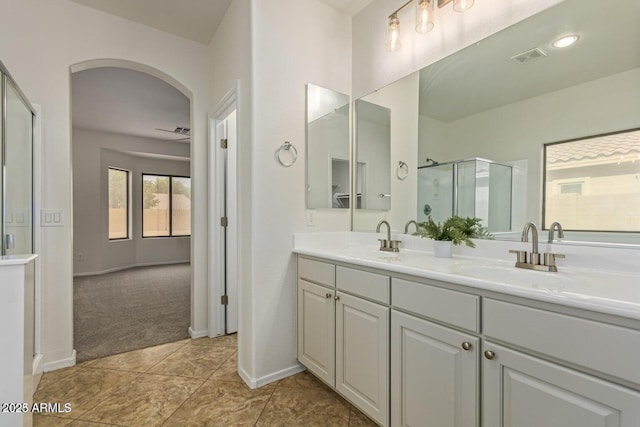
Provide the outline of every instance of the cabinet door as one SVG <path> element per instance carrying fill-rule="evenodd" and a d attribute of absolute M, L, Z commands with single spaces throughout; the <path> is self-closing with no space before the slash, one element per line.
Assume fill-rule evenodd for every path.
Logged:
<path fill-rule="evenodd" d="M 597 378 L 490 343 L 484 343 L 485 355 L 483 359 L 483 426 L 510 427 L 637 427 L 640 423 L 640 393 L 631 390 Z M 612 363 L 615 363 L 615 354 L 611 353 Z M 488 355 L 491 359 L 487 359 L 487 350 L 494 353 Z"/>
<path fill-rule="evenodd" d="M 335 309 L 334 298 L 335 292 L 331 289 L 316 285 L 303 280 L 298 280 L 298 360 L 317 376 L 328 384 L 334 387 L 335 371 Z"/>
<path fill-rule="evenodd" d="M 479 357 L 479 338 L 392 310 L 391 317 L 391 426 L 434 427 L 478 427 Z"/>
<path fill-rule="evenodd" d="M 388 401 L 389 371 L 388 363 L 389 339 L 389 308 L 338 292 L 336 307 L 336 389 L 367 415 L 384 426 L 388 425 Z"/>

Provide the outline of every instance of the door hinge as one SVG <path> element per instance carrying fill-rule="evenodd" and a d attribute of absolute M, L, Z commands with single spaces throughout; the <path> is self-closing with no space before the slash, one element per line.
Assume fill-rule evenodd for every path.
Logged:
<path fill-rule="evenodd" d="M 220 145 L 222 149 L 227 149 L 228 147 L 228 139 L 226 138 L 224 138 L 220 140 Z"/>
<path fill-rule="evenodd" d="M 228 295 L 222 295 L 221 298 L 221 305 L 228 305 Z"/>
<path fill-rule="evenodd" d="M 221 217 L 221 226 L 223 227 L 227 227 L 228 225 L 228 218 L 226 217 Z"/>

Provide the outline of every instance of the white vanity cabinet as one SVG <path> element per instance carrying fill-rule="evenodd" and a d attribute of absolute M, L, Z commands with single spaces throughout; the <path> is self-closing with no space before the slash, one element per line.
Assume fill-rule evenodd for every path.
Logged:
<path fill-rule="evenodd" d="M 391 426 L 402 426 L 477 427 L 479 422 L 479 338 L 473 334 L 464 332 L 420 318 L 424 317 L 467 329 L 477 333 L 479 326 L 479 297 L 410 281 L 392 278 L 391 350 Z M 397 310 L 405 310 L 416 315 L 404 313 Z"/>
<path fill-rule="evenodd" d="M 372 268 L 345 261 L 324 262 L 299 256 L 298 305 L 298 358 L 303 364 L 381 425 L 435 427 L 640 427 L 640 321 L 635 317 L 607 313 L 484 289 L 463 282 L 447 281 L 394 270 L 393 264 Z"/>
<path fill-rule="evenodd" d="M 640 384 L 640 332 L 636 330 L 497 300 L 484 298 L 483 305 L 484 334 L 486 338 L 483 348 L 483 426 L 547 426 L 551 427 L 582 426 L 631 427 L 640 425 L 640 393 L 596 376 L 614 377 Z M 491 340 L 500 340 L 524 350 L 517 351 L 495 343 Z M 593 371 L 595 375 L 580 372 L 571 367 Z M 538 357 L 526 353 L 528 351 L 542 355 Z M 556 363 L 541 358 L 552 358 Z"/>
<path fill-rule="evenodd" d="M 577 371 L 486 341 L 484 348 L 490 358 L 483 357 L 483 426 L 520 427 L 567 427 L 571 426 L 636 427 L 640 424 L 640 393 Z"/>
<path fill-rule="evenodd" d="M 300 257 L 298 261 L 298 360 L 319 378 L 332 387 L 371 418 L 383 426 L 388 426 L 389 410 L 389 276 L 343 267 Z"/>

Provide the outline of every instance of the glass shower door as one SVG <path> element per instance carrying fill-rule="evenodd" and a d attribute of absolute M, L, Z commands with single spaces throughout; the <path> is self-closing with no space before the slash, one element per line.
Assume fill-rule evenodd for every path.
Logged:
<path fill-rule="evenodd" d="M 33 195 L 32 164 L 33 116 L 30 107 L 23 99 L 20 93 L 6 76 L 3 76 L 3 90 L 5 98 L 3 117 L 3 181 L 4 211 L 2 217 L 3 255 L 26 254 L 33 253 Z"/>

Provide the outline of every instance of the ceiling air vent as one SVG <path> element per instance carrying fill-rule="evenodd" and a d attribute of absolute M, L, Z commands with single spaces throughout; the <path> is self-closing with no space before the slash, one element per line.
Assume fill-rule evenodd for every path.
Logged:
<path fill-rule="evenodd" d="M 182 127 L 176 127 L 174 131 L 174 133 L 185 135 L 189 135 L 190 133 L 190 128 Z"/>
<path fill-rule="evenodd" d="M 545 57 L 547 55 L 540 48 L 534 48 L 529 50 L 513 56 L 510 59 L 514 60 L 520 63 L 525 63 Z"/>

